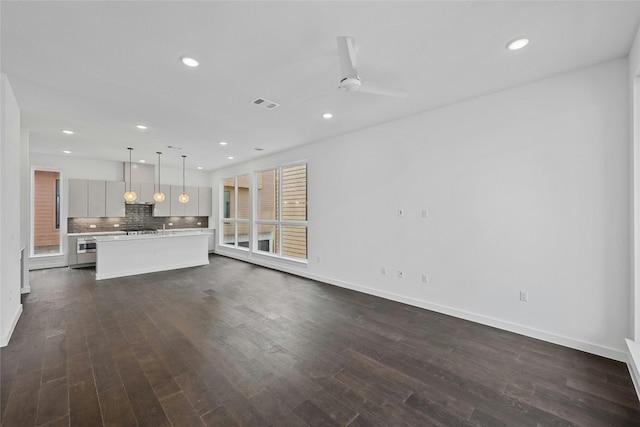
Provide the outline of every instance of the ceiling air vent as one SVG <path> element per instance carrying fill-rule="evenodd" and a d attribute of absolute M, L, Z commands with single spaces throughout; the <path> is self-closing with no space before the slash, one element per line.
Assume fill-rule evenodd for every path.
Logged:
<path fill-rule="evenodd" d="M 256 98 L 256 99 L 252 101 L 252 103 L 268 110 L 273 110 L 280 106 L 276 103 L 265 99 L 263 98 Z"/>

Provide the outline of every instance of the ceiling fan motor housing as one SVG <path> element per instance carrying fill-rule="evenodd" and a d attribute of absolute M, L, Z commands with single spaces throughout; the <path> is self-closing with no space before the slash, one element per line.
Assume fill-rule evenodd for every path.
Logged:
<path fill-rule="evenodd" d="M 361 86 L 362 84 L 359 78 L 355 77 L 348 77 L 341 80 L 339 85 L 339 89 L 343 91 L 349 92 L 353 92 L 358 90 Z"/>

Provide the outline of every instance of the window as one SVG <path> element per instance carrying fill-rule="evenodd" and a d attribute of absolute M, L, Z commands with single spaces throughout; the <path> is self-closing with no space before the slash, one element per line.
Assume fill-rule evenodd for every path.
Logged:
<path fill-rule="evenodd" d="M 32 181 L 32 229 L 31 256 L 46 256 L 59 255 L 61 251 L 60 210 L 61 204 L 60 171 L 34 169 Z"/>
<path fill-rule="evenodd" d="M 256 240 L 256 252 L 264 252 L 283 257 L 307 260 L 307 164 L 296 164 L 263 171 L 257 173 L 257 214 L 255 225 L 257 231 Z"/>
<path fill-rule="evenodd" d="M 223 208 L 221 224 L 222 234 L 222 244 L 237 247 L 249 248 L 250 236 L 250 225 L 249 221 L 250 205 L 249 200 L 250 182 L 249 175 L 242 175 L 239 176 L 222 179 L 223 193 L 224 199 L 222 205 Z"/>
<path fill-rule="evenodd" d="M 304 162 L 256 172 L 254 184 L 256 189 L 255 195 L 251 191 L 250 175 L 241 175 L 221 179 L 221 213 L 220 227 L 221 231 L 221 245 L 286 258 L 300 260 L 307 260 L 307 166 Z M 253 194 L 254 209 L 250 207 Z"/>
<path fill-rule="evenodd" d="M 230 218 L 230 191 L 225 189 L 224 194 L 224 213 L 223 217 L 226 218 Z"/>

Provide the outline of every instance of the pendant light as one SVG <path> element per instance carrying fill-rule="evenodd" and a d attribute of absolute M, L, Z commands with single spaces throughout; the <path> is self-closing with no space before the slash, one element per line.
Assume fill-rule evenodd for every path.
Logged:
<path fill-rule="evenodd" d="M 183 191 L 178 197 L 178 201 L 181 203 L 185 204 L 189 202 L 189 197 L 185 190 L 185 161 L 186 155 L 182 155 L 183 161 Z"/>
<path fill-rule="evenodd" d="M 153 198 L 155 202 L 160 203 L 164 201 L 165 199 L 165 194 L 161 191 L 160 176 L 160 157 L 162 153 L 163 152 L 157 152 L 158 156 L 158 188 L 156 192 L 154 193 Z"/>
<path fill-rule="evenodd" d="M 130 159 L 129 164 L 129 189 L 128 191 L 124 193 L 124 196 L 125 202 L 133 202 L 137 199 L 137 195 L 136 192 L 132 191 L 132 187 L 131 183 L 132 179 L 132 167 L 131 160 L 132 152 L 133 148 L 128 147 L 129 153 L 129 155 Z"/>

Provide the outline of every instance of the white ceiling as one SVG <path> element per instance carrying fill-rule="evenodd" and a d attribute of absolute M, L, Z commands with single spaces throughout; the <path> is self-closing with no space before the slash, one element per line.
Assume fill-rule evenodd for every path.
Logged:
<path fill-rule="evenodd" d="M 145 159 L 155 164 L 155 151 L 164 151 L 163 165 L 181 167 L 180 154 L 187 155 L 187 168 L 203 167 L 210 170 L 345 133 L 584 66 L 626 56 L 640 21 L 640 1 L 564 2 L 218 2 L 14 2 L 1 1 L 1 68 L 8 76 L 22 110 L 23 126 L 30 129 L 31 151 L 61 155 L 62 150 L 72 150 L 71 157 L 128 160 L 127 146 L 134 147 L 134 160 Z M 409 90 L 409 98 L 399 99 L 360 93 L 342 93 L 335 89 L 341 77 L 335 37 L 342 35 L 354 36 L 358 46 L 358 67 L 361 78 Z M 532 43 L 521 51 L 509 52 L 504 43 L 522 34 L 530 38 Z M 250 103 L 261 96 L 282 105 L 271 112 Z M 180 55 L 191 55 L 202 62 L 198 69 L 188 69 L 179 62 Z M 135 123 L 148 124 L 148 131 L 136 130 Z M 334 113 L 332 121 L 321 118 L 324 111 Z M 70 136 L 60 133 L 63 128 L 73 129 L 76 133 Z M 167 145 L 183 147 L 181 151 L 167 149 Z M 225 148 L 218 141 L 229 141 Z"/>

